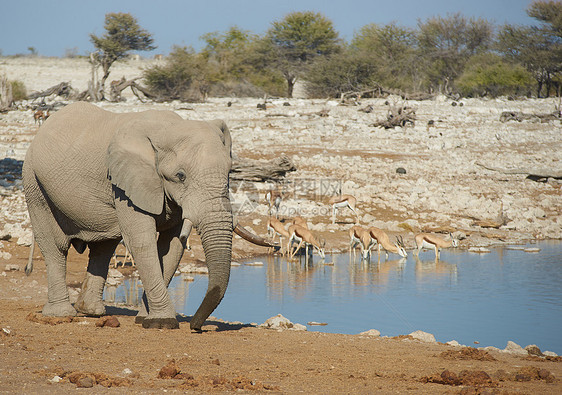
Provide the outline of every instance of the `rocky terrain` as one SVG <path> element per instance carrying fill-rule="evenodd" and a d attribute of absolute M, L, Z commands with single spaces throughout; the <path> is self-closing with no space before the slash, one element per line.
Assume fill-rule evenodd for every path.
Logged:
<path fill-rule="evenodd" d="M 297 214 L 307 218 L 313 230 L 326 239 L 328 249 L 341 250 L 348 246 L 347 230 L 356 221 L 350 210 L 343 210 L 332 225 L 329 197 L 339 192 L 356 196 L 360 224 L 379 227 L 403 236 L 407 247 L 413 247 L 413 234 L 418 231 L 455 232 L 464 248 L 541 239 L 562 239 L 562 180 L 562 126 L 559 120 L 542 122 L 534 117 L 523 122 L 499 120 L 504 111 L 532 114 L 552 113 L 560 103 L 556 100 L 463 99 L 455 102 L 443 96 L 424 101 L 404 101 L 397 97 L 366 99 L 344 105 L 335 100 L 269 99 L 264 110 L 256 108 L 264 99 L 240 98 L 210 98 L 206 103 L 143 103 L 128 91 L 122 103 L 98 103 L 100 107 L 116 112 L 169 109 L 188 119 L 224 119 L 231 129 L 235 159 L 268 162 L 286 155 L 298 168 L 279 183 L 232 182 L 232 198 L 242 224 L 264 236 L 268 208 L 263 199 L 267 189 L 279 187 L 284 193 L 279 215 L 285 219 Z M 133 322 L 135 311 L 126 306 L 109 307 L 110 321 L 85 317 L 58 320 L 46 319 L 38 313 L 46 299 L 45 265 L 36 249 L 34 273 L 27 278 L 23 272 L 31 242 L 30 225 L 21 188 L 21 167 L 27 147 L 38 129 L 32 110 L 40 101 L 22 103 L 18 110 L 0 114 L 0 287 L 0 393 L 65 393 L 76 387 L 94 387 L 97 392 L 225 392 L 390 393 L 561 393 L 561 358 L 528 346 L 526 350 L 510 343 L 505 350 L 480 350 L 456 344 L 439 344 L 419 333 L 390 339 L 379 337 L 375 331 L 354 336 L 296 331 L 285 328 L 264 329 L 247 324 L 209 320 L 201 335 L 189 332 L 188 317 L 180 317 L 180 330 L 144 330 Z M 40 91 L 66 80 L 79 91 L 86 88 L 90 73 L 88 63 L 82 59 L 0 58 L 0 73 L 25 84 L 29 92 Z M 391 106 L 407 106 L 415 109 L 416 125 L 390 129 L 371 126 L 386 117 Z M 70 251 L 67 282 L 74 298 L 84 276 L 86 257 Z M 140 76 L 149 61 L 129 61 L 115 66 L 109 80 Z M 234 259 L 265 253 L 263 249 L 235 239 Z M 183 259 L 197 263 L 204 258 L 196 236 L 193 250 Z M 46 98 L 49 104 L 65 105 L 62 98 Z"/>

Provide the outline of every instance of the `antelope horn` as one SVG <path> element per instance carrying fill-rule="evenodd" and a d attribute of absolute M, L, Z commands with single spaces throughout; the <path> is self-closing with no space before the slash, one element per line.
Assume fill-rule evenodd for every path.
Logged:
<path fill-rule="evenodd" d="M 243 227 L 237 223 L 234 229 L 234 232 L 246 240 L 260 246 L 269 247 L 278 247 L 278 243 L 272 243 L 261 237 L 250 232 Z"/>

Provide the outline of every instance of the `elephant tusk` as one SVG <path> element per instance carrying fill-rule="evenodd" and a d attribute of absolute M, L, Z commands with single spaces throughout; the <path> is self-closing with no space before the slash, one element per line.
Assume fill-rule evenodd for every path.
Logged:
<path fill-rule="evenodd" d="M 187 241 L 190 235 L 192 228 L 193 224 L 192 223 L 189 219 L 184 219 L 184 220 L 180 234 L 180 238 L 179 236 L 180 241 L 184 247 L 184 249 L 187 244 Z"/>
<path fill-rule="evenodd" d="M 277 243 L 272 243 L 261 237 L 250 232 L 243 227 L 239 223 L 234 227 L 234 232 L 246 240 L 260 246 L 269 247 L 278 247 Z"/>

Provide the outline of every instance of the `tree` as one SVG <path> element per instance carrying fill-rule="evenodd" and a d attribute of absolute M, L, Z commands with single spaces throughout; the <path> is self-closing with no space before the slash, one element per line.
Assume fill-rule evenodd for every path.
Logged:
<path fill-rule="evenodd" d="M 97 50 L 93 57 L 101 66 L 104 72 L 100 85 L 102 95 L 103 95 L 104 85 L 110 73 L 110 68 L 114 62 L 126 57 L 130 51 L 149 51 L 157 48 L 152 45 L 154 41 L 150 33 L 140 27 L 136 19 L 130 13 L 108 13 L 105 17 L 105 23 L 104 27 L 107 33 L 100 37 L 90 33 L 90 39 L 94 46 Z"/>
<path fill-rule="evenodd" d="M 533 80 L 532 76 L 524 67 L 519 64 L 513 64 L 506 61 L 498 55 L 490 52 L 476 55 L 469 59 L 463 72 L 459 78 L 454 82 L 463 96 L 487 96 L 496 97 L 500 95 L 526 95 L 530 91 Z"/>
<path fill-rule="evenodd" d="M 438 87 L 448 93 L 451 89 L 450 85 L 461 72 L 467 60 L 475 54 L 488 50 L 492 42 L 493 25 L 485 19 L 467 19 L 459 13 L 444 18 L 439 16 L 431 18 L 425 22 L 418 22 L 418 45 L 420 54 L 424 61 L 429 85 L 432 88 Z"/>
<path fill-rule="evenodd" d="M 361 58 L 370 58 L 375 72 L 372 76 L 382 87 L 406 90 L 416 90 L 419 78 L 419 73 L 416 60 L 415 45 L 415 31 L 392 23 L 385 25 L 369 24 L 362 27 L 352 40 L 351 47 L 362 54 Z"/>
<path fill-rule="evenodd" d="M 339 51 L 341 47 L 338 35 L 333 26 L 332 22 L 319 13 L 307 12 L 294 12 L 285 16 L 283 20 L 274 22 L 268 31 L 260 49 L 271 65 L 282 73 L 287 82 L 287 96 L 292 97 L 294 85 L 297 79 L 308 65 L 316 58 L 320 56 L 328 56 Z"/>
<path fill-rule="evenodd" d="M 528 15 L 535 18 L 540 22 L 540 26 L 524 26 L 506 25 L 501 28 L 498 35 L 497 46 L 498 50 L 511 60 L 523 64 L 533 75 L 537 83 L 537 96 L 542 96 L 543 87 L 546 87 L 546 96 L 549 96 L 553 85 L 557 87 L 560 92 L 560 75 L 562 71 L 562 3 L 555 1 L 536 1 L 529 6 L 527 11 Z"/>
<path fill-rule="evenodd" d="M 218 74 L 217 79 L 234 78 L 238 78 L 243 76 L 247 70 L 247 66 L 245 60 L 248 53 L 250 44 L 255 38 L 250 32 L 242 30 L 234 26 L 224 33 L 216 32 L 204 34 L 201 38 L 208 44 L 202 51 L 202 55 L 207 59 L 210 64 L 214 64 Z"/>

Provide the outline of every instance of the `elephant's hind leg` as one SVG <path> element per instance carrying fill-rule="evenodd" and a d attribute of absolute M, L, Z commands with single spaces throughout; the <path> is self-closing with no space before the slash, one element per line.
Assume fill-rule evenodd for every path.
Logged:
<path fill-rule="evenodd" d="M 35 178 L 28 165 L 24 167 L 25 188 L 26 200 L 33 228 L 34 237 L 45 259 L 48 284 L 48 300 L 41 313 L 46 316 L 76 316 L 76 311 L 70 302 L 68 290 L 66 283 L 66 260 L 70 242 L 60 227 Z"/>
<path fill-rule="evenodd" d="M 107 240 L 101 242 L 89 243 L 90 252 L 88 266 L 86 276 L 82 284 L 82 288 L 75 307 L 78 312 L 86 315 L 97 316 L 105 315 L 105 307 L 103 303 L 103 292 L 108 272 L 109 264 L 119 240 Z"/>

